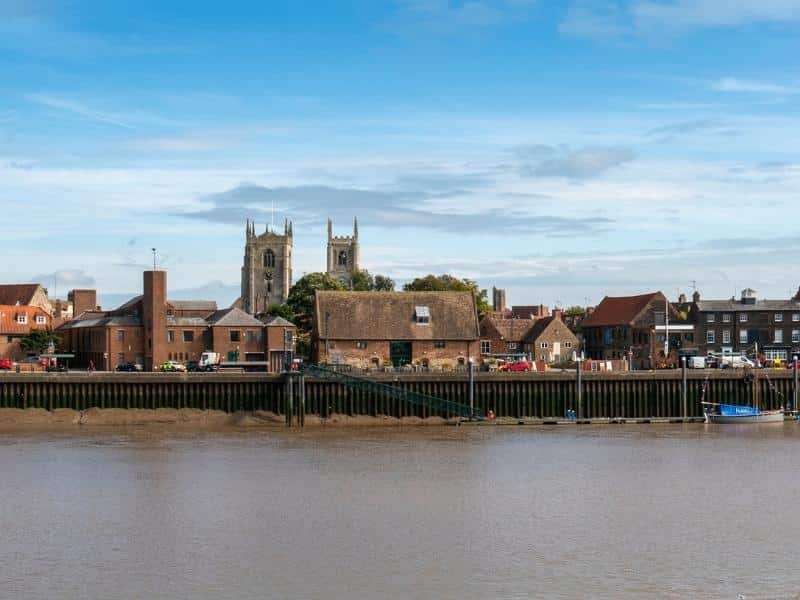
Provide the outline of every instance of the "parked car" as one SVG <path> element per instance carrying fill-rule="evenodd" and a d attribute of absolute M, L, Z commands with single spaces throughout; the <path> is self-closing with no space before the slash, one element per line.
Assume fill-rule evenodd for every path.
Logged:
<path fill-rule="evenodd" d="M 138 372 L 139 370 L 136 364 L 132 363 L 123 363 L 116 366 L 116 371 L 121 372 Z"/>
<path fill-rule="evenodd" d="M 8 358 L 0 358 L 0 370 L 10 370 L 12 369 L 14 365 L 12 360 Z"/>
<path fill-rule="evenodd" d="M 186 366 L 181 363 L 174 361 L 170 360 L 163 363 L 159 366 L 159 370 L 163 372 L 184 372 L 187 370 Z"/>
<path fill-rule="evenodd" d="M 199 361 L 195 360 L 190 360 L 192 361 L 187 362 L 186 367 L 187 371 L 192 372 L 198 372 L 202 370 Z"/>
<path fill-rule="evenodd" d="M 518 361 L 510 362 L 502 366 L 501 369 L 502 371 L 513 372 L 528 372 L 532 370 L 532 364 L 526 360 L 520 360 Z"/>

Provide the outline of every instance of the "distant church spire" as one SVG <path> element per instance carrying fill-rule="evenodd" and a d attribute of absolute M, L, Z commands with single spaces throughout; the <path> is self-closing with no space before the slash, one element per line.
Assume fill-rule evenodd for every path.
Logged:
<path fill-rule="evenodd" d="M 358 240 L 358 224 L 357 217 L 354 217 L 354 221 L 353 234 L 354 240 Z"/>

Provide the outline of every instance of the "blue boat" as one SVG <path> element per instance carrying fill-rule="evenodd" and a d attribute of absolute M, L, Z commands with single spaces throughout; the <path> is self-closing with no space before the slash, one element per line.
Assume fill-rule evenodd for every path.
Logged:
<path fill-rule="evenodd" d="M 775 423 L 784 421 L 784 414 L 783 410 L 762 411 L 760 408 L 752 406 L 725 404 L 703 403 L 707 406 L 704 407 L 705 419 L 706 423 L 722 424 L 743 423 Z"/>

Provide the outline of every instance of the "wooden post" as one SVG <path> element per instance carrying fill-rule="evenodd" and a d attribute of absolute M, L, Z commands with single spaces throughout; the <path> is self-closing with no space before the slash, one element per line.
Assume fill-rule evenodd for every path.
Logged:
<path fill-rule="evenodd" d="M 800 362 L 800 358 L 795 357 L 793 368 L 793 410 L 798 412 L 798 362 Z"/>
<path fill-rule="evenodd" d="M 285 404 L 284 408 L 286 423 L 288 427 L 292 426 L 294 391 L 293 386 L 293 377 L 291 372 L 287 373 L 286 390 Z"/>
<path fill-rule="evenodd" d="M 467 365 L 468 367 L 468 385 L 469 387 L 468 392 L 470 412 L 470 420 L 474 420 L 475 415 L 474 404 L 474 376 L 473 363 L 471 358 L 470 358 Z"/>
<path fill-rule="evenodd" d="M 582 360 L 578 357 L 576 361 L 576 415 L 577 419 L 581 419 L 583 417 L 582 412 Z"/>
<path fill-rule="evenodd" d="M 683 416 L 684 422 L 688 417 L 688 402 L 687 379 L 687 359 L 684 355 L 682 358 L 681 356 L 682 370 L 682 398 Z"/>
<path fill-rule="evenodd" d="M 298 422 L 299 426 L 304 427 L 304 422 L 306 409 L 305 402 L 305 377 L 302 373 L 299 376 L 299 391 L 298 414 Z"/>

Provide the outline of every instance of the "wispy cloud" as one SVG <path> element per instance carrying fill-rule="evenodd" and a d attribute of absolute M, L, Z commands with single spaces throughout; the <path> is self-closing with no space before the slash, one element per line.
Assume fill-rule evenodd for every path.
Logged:
<path fill-rule="evenodd" d="M 517 153 L 521 160 L 520 173 L 526 176 L 541 177 L 559 177 L 576 180 L 588 179 L 596 177 L 611 169 L 622 165 L 635 159 L 636 155 L 633 150 L 623 147 L 605 147 L 574 149 L 566 147 L 553 147 L 545 145 L 536 145 L 517 148 Z"/>
<path fill-rule="evenodd" d="M 660 142 L 668 142 L 680 137 L 701 133 L 708 133 L 730 135 L 735 132 L 718 120 L 714 119 L 698 119 L 696 120 L 684 121 L 665 125 L 651 129 L 645 135 L 650 138 L 654 138 Z"/>
<path fill-rule="evenodd" d="M 271 188 L 246 183 L 233 189 L 203 198 L 205 209 L 176 213 L 177 216 L 240 225 L 248 218 L 270 220 L 272 202 L 281 213 L 292 215 L 304 213 L 306 222 L 321 223 L 327 215 L 337 220 L 349 221 L 355 214 L 363 224 L 389 228 L 416 228 L 456 234 L 502 230 L 507 233 L 536 234 L 558 237 L 580 233 L 586 235 L 605 230 L 612 226 L 613 220 L 602 217 L 567 217 L 533 213 L 518 209 L 504 211 L 484 210 L 455 212 L 448 206 L 437 207 L 436 200 L 450 198 L 452 194 L 445 192 L 437 194 L 407 191 L 391 192 L 321 186 L 306 186 Z"/>
<path fill-rule="evenodd" d="M 39 105 L 70 113 L 92 121 L 108 124 L 127 129 L 133 129 L 135 127 L 118 115 L 99 110 L 82 103 L 47 94 L 35 93 L 26 95 L 25 98 L 29 101 Z"/>
<path fill-rule="evenodd" d="M 713 90 L 722 92 L 743 93 L 778 94 L 795 94 L 800 93 L 800 88 L 783 85 L 770 82 L 742 79 L 731 77 L 725 77 L 718 80 L 711 82 L 710 86 Z"/>
<path fill-rule="evenodd" d="M 44 286 L 49 288 L 51 293 L 55 293 L 54 286 L 58 286 L 62 291 L 75 288 L 90 287 L 95 285 L 95 279 L 83 270 L 79 269 L 69 269 L 65 270 L 58 270 L 54 272 L 37 274 L 32 277 L 31 281 L 40 283 Z"/>
<path fill-rule="evenodd" d="M 762 0 L 758 2 L 751 0 L 634 0 L 627 2 L 623 0 L 574 0 L 560 26 L 560 31 L 567 34 L 598 39 L 685 32 L 696 29 L 734 27 L 753 24 L 780 23 L 800 21 L 800 3 L 796 0 Z"/>

